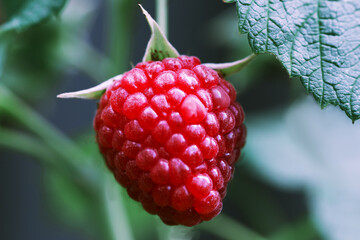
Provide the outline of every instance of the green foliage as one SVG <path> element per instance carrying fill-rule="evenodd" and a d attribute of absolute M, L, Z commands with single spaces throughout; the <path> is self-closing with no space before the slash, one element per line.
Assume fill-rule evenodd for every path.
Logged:
<path fill-rule="evenodd" d="M 332 1 L 294 0 L 290 1 L 272 0 L 267 1 L 261 0 L 229 0 L 225 2 L 236 2 L 239 20 L 238 24 L 240 33 L 248 33 L 248 37 L 252 50 L 256 53 L 269 53 L 277 56 L 292 77 L 299 76 L 306 90 L 313 95 L 322 108 L 329 104 L 338 105 L 354 121 L 360 118 L 360 24 L 355 20 L 360 18 L 360 4 L 359 0 L 341 1 Z"/>
<path fill-rule="evenodd" d="M 0 3 L 0 20 L 2 24 L 0 26 L 0 77 L 3 72 L 3 67 L 5 62 L 6 50 L 13 38 L 14 34 L 25 30 L 31 26 L 39 23 L 53 16 L 57 16 L 67 1 L 65 0 L 25 0 L 27 1 L 19 0 L 8 0 L 6 1 L 2 0 Z"/>
<path fill-rule="evenodd" d="M 63 174 L 56 171 L 47 171 L 44 177 L 45 186 L 47 191 L 50 209 L 51 213 L 55 215 L 59 219 L 68 226 L 77 228 L 82 230 L 86 230 L 86 233 L 90 235 L 95 235 L 102 231 L 99 225 L 99 221 L 95 220 L 100 217 L 96 215 L 99 212 L 92 210 L 97 208 L 97 204 L 92 197 L 87 195 L 80 191 L 76 185 L 75 186 L 73 180 Z M 91 228 L 87 228 L 86 226 L 92 226 Z"/>
<path fill-rule="evenodd" d="M 13 30 L 18 32 L 23 30 L 52 16 L 56 16 L 61 10 L 64 6 L 67 0 L 29 0 L 25 1 L 21 0 L 12 0 L 10 1 L 2 1 L 2 15 L 6 17 L 6 21 L 0 27 L 0 34 L 4 34 L 6 32 L 13 31 Z"/>
<path fill-rule="evenodd" d="M 17 94 L 27 101 L 33 103 L 52 93 L 49 91 L 59 79 L 59 74 L 58 70 L 62 67 L 56 57 L 56 50 L 58 49 L 60 34 L 60 30 L 59 25 L 52 21 L 44 24 L 40 24 L 24 31 L 12 38 L 11 47 L 7 50 L 6 65 L 3 72 L 3 77 L 0 81 Z M 6 44 L 0 45 L 6 49 Z"/>

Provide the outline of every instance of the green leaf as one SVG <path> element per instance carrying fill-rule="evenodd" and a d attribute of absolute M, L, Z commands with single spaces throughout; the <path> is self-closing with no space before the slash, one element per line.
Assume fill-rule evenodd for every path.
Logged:
<path fill-rule="evenodd" d="M 18 31 L 24 30 L 32 25 L 40 22 L 52 16 L 56 16 L 64 6 L 67 0 L 29 0 L 25 1 L 15 0 L 5 1 L 4 0 L 2 12 L 9 17 L 0 27 L 0 34 L 13 30 Z"/>
<path fill-rule="evenodd" d="M 1 82 L 18 95 L 22 97 L 22 99 L 31 105 L 36 102 L 45 97 L 54 94 L 48 89 L 61 79 L 59 76 L 60 64 L 59 60 L 56 55 L 59 48 L 61 34 L 59 24 L 54 21 L 50 21 L 43 24 L 39 24 L 24 31 L 19 34 L 7 33 L 12 37 L 8 41 L 10 44 L 8 49 L 6 49 L 6 59 L 2 78 Z M 5 46 L 0 44 L 0 46 Z"/>
<path fill-rule="evenodd" d="M 152 34 L 147 46 L 145 53 L 145 54 L 142 61 L 144 62 L 152 60 L 155 61 L 160 61 L 165 58 L 170 57 L 175 58 L 179 56 L 179 54 L 175 48 L 173 47 L 164 34 L 157 23 L 156 22 L 146 10 L 140 5 L 139 5 L 141 8 L 146 18 L 151 29 Z"/>
<path fill-rule="evenodd" d="M 22 31 L 26 29 L 32 25 L 36 24 L 52 16 L 56 16 L 64 6 L 67 0 L 9 0 L 5 1 L 0 1 L 0 15 L 2 24 L 0 26 L 0 76 L 2 75 L 5 62 L 6 62 L 6 51 L 14 32 L 18 32 Z M 2 18 L 5 16 L 5 19 Z"/>
<path fill-rule="evenodd" d="M 356 0 L 341 1 L 337 0 L 255 0 L 240 0 L 232 1 L 228 0 L 225 2 L 236 2 L 239 21 L 239 32 L 248 33 L 248 37 L 252 50 L 256 53 L 269 53 L 277 56 L 292 77 L 299 76 L 307 92 L 312 93 L 315 98 L 322 108 L 329 104 L 338 105 L 354 121 L 360 118 L 360 22 L 360 1 Z"/>

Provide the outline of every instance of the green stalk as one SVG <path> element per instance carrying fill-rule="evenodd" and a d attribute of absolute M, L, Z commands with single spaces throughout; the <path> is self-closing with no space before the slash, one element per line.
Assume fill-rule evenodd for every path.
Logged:
<path fill-rule="evenodd" d="M 168 36 L 168 0 L 156 0 L 156 20 L 163 32 L 166 37 Z"/>
<path fill-rule="evenodd" d="M 53 155 L 54 155 L 52 151 L 49 151 L 49 149 L 44 147 L 44 144 L 33 137 L 24 134 L 16 131 L 0 127 L 0 146 L 9 149 L 26 154 L 36 159 L 40 160 L 42 164 L 47 165 L 52 165 L 55 163 Z"/>
<path fill-rule="evenodd" d="M 114 177 L 109 174 L 104 174 L 104 182 L 103 201 L 105 209 L 105 213 L 107 214 L 108 224 L 113 239 L 118 240 L 118 239 L 125 240 L 133 240 L 134 238 L 132 234 L 130 225 L 127 218 L 126 210 L 124 206 L 123 199 L 119 190 L 118 184 L 115 183 Z"/>
<path fill-rule="evenodd" d="M 223 214 L 222 214 L 208 222 L 204 222 L 197 227 L 202 230 L 206 231 L 222 239 L 231 240 L 263 240 L 267 239 L 263 237 L 246 227 L 240 223 Z"/>
<path fill-rule="evenodd" d="M 110 0 L 108 5 L 110 14 L 109 15 L 109 26 L 108 33 L 109 31 L 108 47 L 107 51 L 108 51 L 110 58 L 114 62 L 113 68 L 111 71 L 111 75 L 116 75 L 128 70 L 130 66 L 130 53 L 132 49 L 132 43 L 134 16 L 134 12 L 137 7 L 136 1 L 128 0 Z"/>
<path fill-rule="evenodd" d="M 5 113 L 36 135 L 47 145 L 64 160 L 61 164 L 69 171 L 73 172 L 73 177 L 82 181 L 85 188 L 91 191 L 92 188 L 98 184 L 93 175 L 83 166 L 84 162 L 89 161 L 89 156 L 84 152 L 77 148 L 75 143 L 70 140 L 56 129 L 36 112 L 29 107 L 8 89 L 4 86 L 0 84 L 0 113 Z"/>
<path fill-rule="evenodd" d="M 34 137 L 24 134 L 20 132 L 0 127 L 0 147 L 1 147 L 25 154 L 37 160 L 45 167 L 51 169 L 60 173 L 64 175 L 68 178 L 73 180 L 74 185 L 76 185 L 79 191 L 83 192 L 86 196 L 96 200 L 99 198 L 96 195 L 97 190 L 93 188 L 79 176 L 78 177 L 77 173 L 71 166 L 64 164 L 64 160 L 58 156 L 54 151 L 50 149 L 41 141 Z"/>

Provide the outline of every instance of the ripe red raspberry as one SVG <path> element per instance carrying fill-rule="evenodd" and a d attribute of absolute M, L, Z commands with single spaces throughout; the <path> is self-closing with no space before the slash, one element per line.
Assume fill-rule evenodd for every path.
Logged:
<path fill-rule="evenodd" d="M 181 56 L 177 58 L 169 58 L 159 61 L 140 63 L 112 85 L 101 98 L 94 122 L 94 127 L 97 134 L 97 141 L 108 166 L 119 183 L 126 188 L 130 197 L 142 203 L 144 209 L 150 213 L 159 215 L 165 224 L 193 226 L 204 220 L 210 220 L 221 212 L 222 200 L 225 196 L 227 185 L 233 175 L 235 163 L 245 142 L 246 130 L 243 124 L 244 116 L 242 107 L 235 101 L 236 93 L 232 85 L 223 79 L 213 70 L 201 64 L 197 57 Z"/>

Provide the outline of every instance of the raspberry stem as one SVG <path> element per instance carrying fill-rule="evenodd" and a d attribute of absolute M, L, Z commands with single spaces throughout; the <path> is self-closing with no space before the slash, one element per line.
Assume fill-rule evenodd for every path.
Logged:
<path fill-rule="evenodd" d="M 166 37 L 168 36 L 168 0 L 156 0 L 156 17 L 157 21 L 163 32 Z"/>

